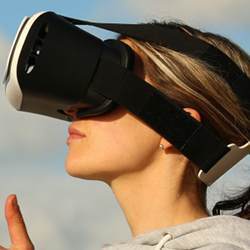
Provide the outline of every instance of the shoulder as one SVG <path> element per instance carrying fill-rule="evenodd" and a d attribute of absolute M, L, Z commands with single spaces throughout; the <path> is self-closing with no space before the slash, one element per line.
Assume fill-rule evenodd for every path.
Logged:
<path fill-rule="evenodd" d="M 203 246 L 199 248 L 196 249 L 198 250 L 246 250 L 246 248 L 243 248 L 239 246 L 231 245 L 233 244 L 223 243 L 217 243 L 213 244 L 210 244 L 206 246 Z"/>
<path fill-rule="evenodd" d="M 199 219 L 190 223 L 181 225 L 168 231 L 174 238 L 166 244 L 164 249 L 169 249 L 173 248 L 177 246 L 181 249 L 188 249 L 211 250 L 215 249 L 218 250 L 244 250 L 249 249 L 250 243 L 250 221 L 245 219 L 240 218 L 235 216 L 223 215 L 218 216 L 213 216 L 205 218 Z"/>
<path fill-rule="evenodd" d="M 212 216 L 207 219 L 212 221 L 212 227 L 223 230 L 223 232 L 227 231 L 235 234 L 239 233 L 243 233 L 243 234 L 248 232 L 249 235 L 250 229 L 250 221 L 246 219 L 241 218 L 236 216 L 226 215 L 222 215 L 218 216 Z"/>
<path fill-rule="evenodd" d="M 209 217 L 205 220 L 202 222 L 202 220 L 199 222 L 203 223 L 207 223 L 205 231 L 201 229 L 201 234 L 206 235 L 204 236 L 213 239 L 211 238 L 218 240 L 213 243 L 220 244 L 225 244 L 234 246 L 238 246 L 238 244 L 242 243 L 243 245 L 250 246 L 250 236 L 249 238 L 250 230 L 250 221 L 236 216 L 226 215 L 222 215 L 218 216 L 213 216 Z"/>

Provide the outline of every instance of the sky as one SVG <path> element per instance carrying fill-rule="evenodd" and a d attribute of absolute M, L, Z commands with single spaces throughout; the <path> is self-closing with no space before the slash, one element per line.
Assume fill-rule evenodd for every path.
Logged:
<path fill-rule="evenodd" d="M 47 117 L 16 111 L 12 108 L 5 98 L 3 86 L 0 85 L 0 141 L 0 168 L 1 172 L 0 189 L 0 245 L 8 245 L 9 241 L 3 210 L 5 200 L 8 194 L 13 193 L 17 195 L 30 235 L 37 249 L 73 250 L 84 249 L 92 250 L 101 249 L 102 244 L 122 241 L 131 238 L 130 231 L 123 214 L 111 190 L 101 182 L 82 180 L 68 176 L 64 169 L 64 162 L 67 152 L 66 140 L 69 123 Z M 108 0 L 76 1 L 56 0 L 52 1 L 10 0 L 1 2 L 0 17 L 0 79 L 2 80 L 8 53 L 18 27 L 24 16 L 29 16 L 37 12 L 50 10 L 62 15 L 89 20 L 103 22 L 135 22 L 148 21 L 153 19 L 166 20 L 180 20 L 197 28 L 226 36 L 250 53 L 250 36 L 249 29 L 250 21 L 249 10 L 250 4 L 249 0 L 223 0 L 219 1 L 179 0 L 152 0 L 136 1 L 128 0 L 122 1 Z M 228 173 L 214 184 L 209 190 L 209 208 L 217 200 L 222 197 L 224 189 L 233 191 L 248 182 L 250 169 L 249 155 L 239 163 Z M 113 37 L 112 33 L 89 27 L 83 28 L 104 39 Z"/>

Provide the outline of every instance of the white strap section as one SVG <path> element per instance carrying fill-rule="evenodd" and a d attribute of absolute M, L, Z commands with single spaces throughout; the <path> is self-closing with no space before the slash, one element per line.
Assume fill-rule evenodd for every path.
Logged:
<path fill-rule="evenodd" d="M 209 173 L 204 173 L 201 169 L 198 174 L 199 179 L 207 185 L 209 186 L 210 185 L 230 169 L 238 162 L 242 159 L 247 155 L 250 154 L 250 141 L 247 142 L 247 143 L 241 146 L 240 147 L 232 143 L 226 146 L 231 149 L 230 150 L 230 151 L 215 164 L 208 172 Z"/>
<path fill-rule="evenodd" d="M 170 234 L 166 234 L 160 241 L 156 246 L 154 250 L 161 250 L 162 248 L 165 244 L 165 243 L 171 239 L 172 239 L 172 236 Z"/>

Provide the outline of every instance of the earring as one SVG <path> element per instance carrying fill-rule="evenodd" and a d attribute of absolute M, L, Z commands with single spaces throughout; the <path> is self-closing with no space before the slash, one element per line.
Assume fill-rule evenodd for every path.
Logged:
<path fill-rule="evenodd" d="M 160 149 L 164 150 L 165 148 L 163 144 L 161 144 L 159 145 Z"/>

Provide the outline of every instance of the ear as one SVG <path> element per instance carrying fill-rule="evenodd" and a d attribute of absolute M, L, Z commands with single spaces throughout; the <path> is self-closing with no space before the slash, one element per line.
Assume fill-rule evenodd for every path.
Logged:
<path fill-rule="evenodd" d="M 200 113 L 196 110 L 192 108 L 190 108 L 186 107 L 188 108 L 183 108 L 184 111 L 188 113 L 195 119 L 200 122 L 201 122 L 201 117 Z M 165 147 L 165 149 L 173 147 L 171 146 L 173 145 L 169 142 L 163 137 L 162 136 L 160 143 L 164 145 Z"/>
<path fill-rule="evenodd" d="M 194 118 L 198 121 L 201 122 L 201 116 L 198 111 L 192 108 L 184 108 L 184 112 L 185 111 L 188 113 Z"/>

